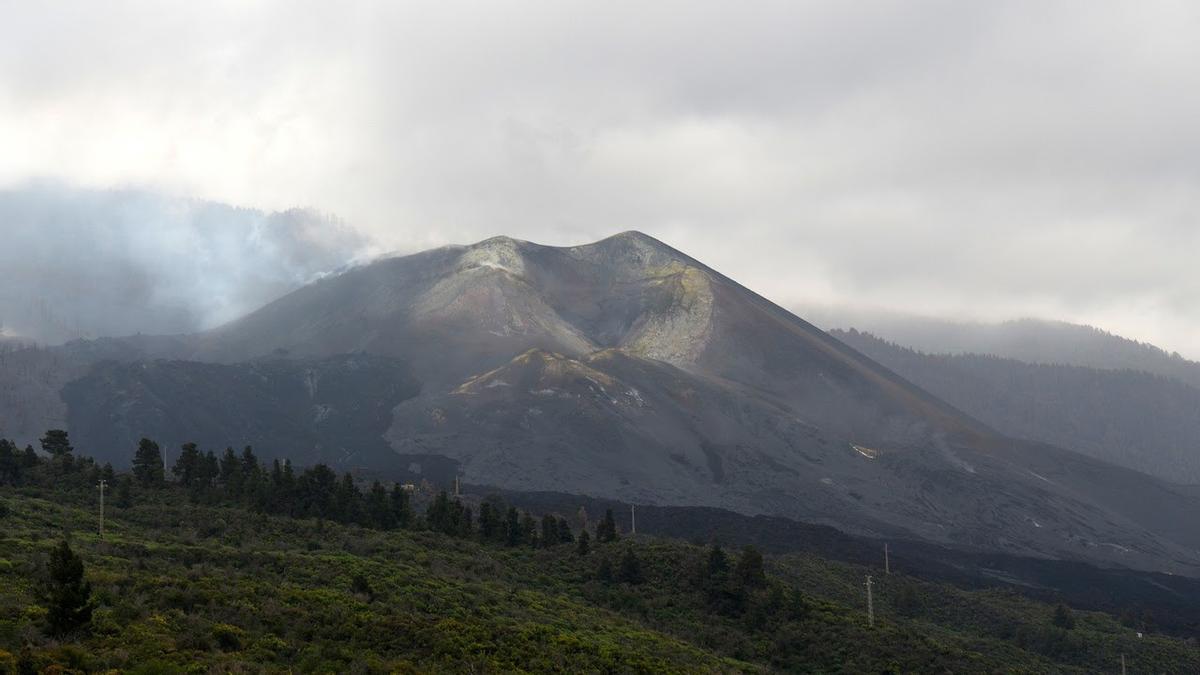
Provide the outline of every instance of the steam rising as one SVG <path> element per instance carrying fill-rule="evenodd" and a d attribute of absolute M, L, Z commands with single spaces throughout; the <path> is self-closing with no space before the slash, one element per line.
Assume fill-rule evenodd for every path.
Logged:
<path fill-rule="evenodd" d="M 328 271 L 344 265 L 365 250 L 366 239 L 333 217 L 302 208 L 270 213 L 212 202 L 179 199 L 139 190 L 99 191 L 71 189 L 60 185 L 42 184 L 0 191 L 0 265 L 5 279 L 0 286 L 0 322 L 4 335 L 17 335 L 50 344 L 81 337 L 144 333 L 167 334 L 193 331 L 229 321 Z"/>

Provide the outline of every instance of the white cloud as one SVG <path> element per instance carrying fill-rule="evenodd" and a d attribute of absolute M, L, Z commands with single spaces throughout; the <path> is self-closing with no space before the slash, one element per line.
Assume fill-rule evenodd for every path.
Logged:
<path fill-rule="evenodd" d="M 340 215 L 387 247 L 408 250 L 502 233 L 552 243 L 577 243 L 630 227 L 653 233 L 778 300 L 857 303 L 984 318 L 1037 314 L 1083 321 L 1200 357 L 1200 276 L 1190 270 L 1200 245 L 1200 31 L 1200 8 L 1188 2 L 1088 2 L 432 3 L 263 3 L 90 3 L 9 5 L 0 29 L 0 185 L 47 175 L 88 186 L 134 185 L 272 210 L 303 204 Z"/>

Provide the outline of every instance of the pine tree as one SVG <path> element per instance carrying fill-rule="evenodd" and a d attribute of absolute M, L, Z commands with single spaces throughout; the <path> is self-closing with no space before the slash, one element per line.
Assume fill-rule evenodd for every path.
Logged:
<path fill-rule="evenodd" d="M 39 461 L 37 454 L 32 445 L 27 445 L 24 451 L 22 461 L 23 467 L 27 469 L 35 467 L 38 465 Z"/>
<path fill-rule="evenodd" d="M 473 513 L 471 507 L 464 507 L 461 512 L 461 517 L 459 523 L 458 536 L 471 539 L 474 535 Z M 462 503 L 458 500 L 455 500 L 457 505 Z"/>
<path fill-rule="evenodd" d="M 273 490 L 273 500 L 274 508 L 279 512 L 292 516 L 296 514 L 295 494 L 296 488 L 296 478 L 290 460 L 285 459 L 274 483 Z"/>
<path fill-rule="evenodd" d="M 242 488 L 241 463 L 231 447 L 227 447 L 219 461 L 219 478 L 228 496 L 236 498 L 241 496 Z"/>
<path fill-rule="evenodd" d="M 719 544 L 714 543 L 710 549 L 706 565 L 706 576 L 711 580 L 723 580 L 727 573 L 728 569 L 728 559 L 726 555 Z"/>
<path fill-rule="evenodd" d="M 43 592 L 44 599 L 47 605 L 47 628 L 50 635 L 60 637 L 86 628 L 90 621 L 95 605 L 91 596 L 91 586 L 85 579 L 82 559 L 71 550 L 68 541 L 64 540 L 52 551 L 47 568 L 47 576 Z"/>
<path fill-rule="evenodd" d="M 370 490 L 367 502 L 368 517 L 373 527 L 382 530 L 395 530 L 395 516 L 392 510 L 389 497 L 387 491 L 379 481 L 374 481 Z"/>
<path fill-rule="evenodd" d="M 426 523 L 430 530 L 440 532 L 449 532 L 451 528 L 451 510 L 449 497 L 447 492 L 444 490 L 439 492 L 432 502 L 427 506 L 425 517 Z"/>
<path fill-rule="evenodd" d="M 257 458 L 253 451 L 252 446 L 248 445 L 244 447 L 241 457 L 241 470 L 244 478 L 251 478 L 260 473 L 261 469 Z"/>
<path fill-rule="evenodd" d="M 617 541 L 619 537 L 612 510 L 607 509 L 603 520 L 597 525 L 595 538 L 598 543 Z"/>
<path fill-rule="evenodd" d="M 538 547 L 537 522 L 532 515 L 526 512 L 522 516 L 520 523 L 520 531 L 521 543 L 533 547 Z"/>
<path fill-rule="evenodd" d="M 220 462 L 212 450 L 204 454 L 201 461 L 199 462 L 197 476 L 193 486 L 193 494 L 198 496 L 211 490 L 215 485 L 220 475 Z"/>
<path fill-rule="evenodd" d="M 509 507 L 506 517 L 505 541 L 506 545 L 511 547 L 520 545 L 523 541 L 521 526 L 520 515 L 515 507 Z"/>
<path fill-rule="evenodd" d="M 66 431 L 59 429 L 53 429 L 46 432 L 46 436 L 40 439 L 41 448 L 50 455 L 52 460 L 63 472 L 71 472 L 74 461 L 72 453 L 73 449 L 71 445 Z"/>
<path fill-rule="evenodd" d="M 262 486 L 264 482 L 262 468 L 251 446 L 247 445 L 244 448 L 240 457 L 240 470 L 242 481 L 242 490 L 245 501 L 252 506 L 261 506 L 265 496 Z"/>
<path fill-rule="evenodd" d="M 747 545 L 743 550 L 736 567 L 734 576 L 740 584 L 747 587 L 760 588 L 766 585 L 766 579 L 762 554 L 753 546 Z"/>
<path fill-rule="evenodd" d="M 559 544 L 559 530 L 557 518 L 551 515 L 547 514 L 543 516 L 541 523 L 541 545 L 544 547 L 550 547 Z"/>
<path fill-rule="evenodd" d="M 186 487 L 191 487 L 198 479 L 202 457 L 195 443 L 187 443 L 182 445 L 180 454 L 172 468 L 172 473 L 178 480 L 180 484 Z"/>
<path fill-rule="evenodd" d="M 486 542 L 496 540 L 500 525 L 495 512 L 491 503 L 485 501 L 480 505 L 479 520 L 479 531 L 481 540 Z"/>
<path fill-rule="evenodd" d="M 580 532 L 576 552 L 581 556 L 586 556 L 590 551 L 590 537 L 587 530 L 585 529 Z"/>
<path fill-rule="evenodd" d="M 743 612 L 749 595 L 747 587 L 739 584 L 731 573 L 729 558 L 718 543 L 714 543 L 710 549 L 699 574 L 698 584 L 705 594 L 710 611 L 727 616 L 737 616 Z M 752 570 L 747 573 L 753 576 Z"/>
<path fill-rule="evenodd" d="M 345 472 L 337 486 L 335 496 L 337 513 L 336 517 L 343 523 L 360 523 L 362 518 L 361 495 L 355 484 L 351 473 Z"/>
<path fill-rule="evenodd" d="M 20 454 L 15 445 L 5 439 L 0 439 L 0 484 L 18 485 L 21 481 L 22 475 L 24 473 Z"/>
<path fill-rule="evenodd" d="M 400 484 L 394 483 L 390 495 L 390 502 L 391 508 L 397 527 L 406 528 L 411 524 L 411 510 L 409 504 L 409 496 L 406 490 L 404 490 Z"/>
<path fill-rule="evenodd" d="M 72 453 L 73 449 L 69 441 L 68 431 L 59 429 L 52 429 L 47 431 L 45 436 L 39 440 L 43 450 L 53 458 L 60 459 L 67 457 Z"/>
<path fill-rule="evenodd" d="M 336 473 L 326 465 L 318 464 L 303 471 L 297 479 L 296 498 L 296 513 L 304 517 L 337 518 L 336 511 L 337 504 L 335 496 L 338 484 Z"/>
<path fill-rule="evenodd" d="M 161 485 L 166 480 L 162 455 L 158 444 L 148 438 L 141 438 L 133 460 L 133 474 L 141 485 L 145 487 L 155 487 Z"/>
<path fill-rule="evenodd" d="M 561 543 L 574 543 L 574 537 L 569 523 L 565 517 L 558 520 L 558 541 Z"/>
<path fill-rule="evenodd" d="M 132 480 L 128 474 L 122 474 L 119 478 L 116 484 L 116 490 L 115 505 L 121 508 L 128 508 L 133 505 Z"/>
<path fill-rule="evenodd" d="M 617 577 L 617 581 L 634 585 L 642 583 L 643 579 L 640 560 L 637 558 L 632 545 L 627 545 L 620 561 Z"/>

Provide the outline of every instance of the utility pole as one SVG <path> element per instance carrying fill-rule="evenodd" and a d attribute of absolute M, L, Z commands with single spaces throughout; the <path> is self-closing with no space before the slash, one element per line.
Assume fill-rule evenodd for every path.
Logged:
<path fill-rule="evenodd" d="M 890 567 L 889 548 L 886 542 L 884 547 L 885 559 L 885 573 L 890 575 Z"/>
<path fill-rule="evenodd" d="M 636 518 L 635 505 L 631 504 L 631 535 L 636 533 Z"/>
<path fill-rule="evenodd" d="M 874 627 L 873 597 L 872 592 L 872 588 L 873 584 L 872 577 L 868 575 L 865 583 L 867 596 L 868 618 L 869 626 Z"/>
<path fill-rule="evenodd" d="M 98 484 L 100 494 L 99 509 L 99 535 L 102 539 L 104 535 L 104 493 L 107 483 L 105 480 L 101 479 Z"/>

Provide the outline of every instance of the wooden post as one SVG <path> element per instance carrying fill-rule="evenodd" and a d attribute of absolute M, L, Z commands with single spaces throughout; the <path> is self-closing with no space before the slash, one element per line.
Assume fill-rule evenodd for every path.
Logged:
<path fill-rule="evenodd" d="M 101 479 L 98 484 L 100 494 L 99 509 L 99 537 L 104 538 L 104 492 L 107 484 L 105 480 Z"/>
<path fill-rule="evenodd" d="M 872 586 L 873 584 L 872 577 L 868 575 L 865 583 L 867 595 L 868 618 L 869 626 L 874 627 L 873 597 L 872 592 Z"/>

